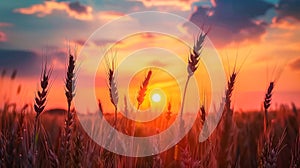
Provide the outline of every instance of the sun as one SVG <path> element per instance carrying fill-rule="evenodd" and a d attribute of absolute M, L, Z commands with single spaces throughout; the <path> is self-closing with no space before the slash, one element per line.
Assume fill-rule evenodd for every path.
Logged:
<path fill-rule="evenodd" d="M 157 94 L 159 93 L 154 93 L 156 94 L 153 94 L 151 98 L 152 98 L 152 101 L 156 102 L 160 102 L 161 100 L 161 95 Z"/>

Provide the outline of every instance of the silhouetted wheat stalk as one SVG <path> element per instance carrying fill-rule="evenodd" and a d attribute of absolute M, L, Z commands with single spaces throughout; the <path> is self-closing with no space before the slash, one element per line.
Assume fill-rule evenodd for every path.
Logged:
<path fill-rule="evenodd" d="M 49 79 L 52 71 L 51 67 L 48 71 L 47 67 L 47 63 L 45 63 L 44 67 L 43 67 L 40 79 L 40 84 L 41 90 L 38 90 L 36 95 L 35 96 L 34 111 L 35 109 L 36 114 L 34 123 L 34 127 L 32 139 L 32 145 L 31 150 L 32 148 L 31 154 L 27 155 L 30 157 L 27 159 L 31 160 L 29 162 L 33 164 L 32 166 L 35 166 L 37 151 L 36 152 L 37 148 L 38 134 L 39 123 L 38 119 L 40 115 L 44 110 L 46 105 L 46 101 L 48 93 L 49 87 Z M 15 76 L 13 73 L 12 77 Z"/>
<path fill-rule="evenodd" d="M 180 111 L 180 131 L 181 133 L 184 129 L 184 122 L 182 118 L 184 108 L 185 100 L 187 89 L 189 82 L 190 78 L 194 75 L 195 71 L 198 69 L 199 63 L 201 57 L 201 53 L 205 39 L 207 35 L 207 33 L 203 33 L 203 31 L 197 38 L 196 42 L 194 44 L 192 51 L 190 51 L 190 54 L 188 60 L 188 67 L 187 65 L 188 76 L 185 85 L 183 94 L 181 110 Z"/>
<path fill-rule="evenodd" d="M 282 134 L 276 145 L 274 143 L 274 137 L 273 135 L 269 135 L 265 137 L 265 141 L 263 145 L 262 150 L 259 156 L 259 167 L 262 168 L 276 168 L 277 166 L 277 162 L 279 155 L 279 154 L 286 145 L 287 144 L 283 144 L 284 140 L 286 136 L 286 129 L 285 129 Z"/>
<path fill-rule="evenodd" d="M 227 83 L 227 88 L 226 93 L 225 97 L 226 95 L 225 101 L 226 99 L 226 110 L 227 112 L 232 110 L 230 110 L 231 108 L 231 101 L 232 93 L 234 88 L 235 80 L 236 82 L 237 72 L 234 70 L 230 76 L 230 77 Z"/>
<path fill-rule="evenodd" d="M 141 105 L 144 101 L 148 88 L 149 83 L 152 73 L 152 72 L 150 69 L 147 74 L 147 75 L 142 83 L 138 92 L 137 101 L 138 103 L 137 110 L 139 110 Z"/>
<path fill-rule="evenodd" d="M 83 167 L 82 162 L 84 154 L 83 137 L 80 131 L 78 131 L 74 141 L 75 151 L 73 155 L 73 167 L 75 168 L 79 168 Z"/>
<path fill-rule="evenodd" d="M 274 88 L 274 82 L 270 82 L 266 93 L 265 95 L 264 104 L 264 131 L 268 131 L 267 130 L 269 126 L 268 110 L 271 104 L 272 97 L 272 93 Z"/>
<path fill-rule="evenodd" d="M 296 140 L 291 153 L 292 153 L 292 158 L 290 164 L 290 168 L 299 168 L 300 166 L 300 131 L 299 129 L 298 134 L 296 138 Z"/>
<path fill-rule="evenodd" d="M 233 111 L 231 108 L 231 99 L 234 88 L 235 82 L 236 82 L 237 72 L 234 67 L 234 69 L 229 78 L 227 82 L 227 87 L 225 95 L 225 107 L 224 111 L 222 115 L 222 120 L 219 129 L 220 127 L 220 137 L 222 136 L 220 144 L 220 152 L 218 159 L 219 165 L 233 165 L 235 161 L 233 157 L 231 157 L 235 154 L 236 150 L 235 147 L 236 147 L 234 142 L 236 137 L 235 121 L 233 121 Z M 228 146 L 226 150 L 223 149 L 224 146 Z"/>
<path fill-rule="evenodd" d="M 68 107 L 68 112 L 70 111 L 71 103 L 75 95 L 75 58 L 70 52 L 69 54 L 69 58 L 67 72 L 65 84 L 65 94 L 67 99 Z"/>
<path fill-rule="evenodd" d="M 98 99 L 98 103 L 99 113 L 98 113 L 101 119 L 103 116 L 103 109 L 102 104 L 100 99 Z"/>
<path fill-rule="evenodd" d="M 42 135 L 44 136 L 42 136 L 44 143 L 45 156 L 47 156 L 47 160 L 50 162 L 49 165 L 52 168 L 56 168 L 60 166 L 58 156 L 57 156 L 49 138 L 49 136 L 47 132 L 42 125 L 41 129 L 42 127 Z"/>
<path fill-rule="evenodd" d="M 204 104 L 203 106 L 202 104 L 200 108 L 201 116 L 200 114 L 201 118 L 201 122 L 204 126 L 204 124 L 206 120 L 206 112 Z"/>
<path fill-rule="evenodd" d="M 194 74 L 197 69 L 198 69 L 201 53 L 203 46 L 203 44 L 207 35 L 207 33 L 201 33 L 197 38 L 196 42 L 194 44 L 193 49 L 190 53 L 190 55 L 188 59 L 188 66 L 187 68 L 188 72 L 188 76 L 185 85 L 183 99 L 182 103 L 184 106 L 185 97 L 188 84 L 190 79 Z M 180 116 L 183 112 L 183 105 L 182 107 Z"/>
<path fill-rule="evenodd" d="M 73 99 L 75 95 L 75 57 L 69 52 L 69 58 L 67 72 L 65 84 L 65 95 L 67 99 L 68 106 L 66 119 L 65 120 L 65 124 L 63 142 L 62 146 L 63 150 L 63 161 L 65 167 L 70 167 L 71 159 L 71 142 L 72 130 L 72 126 L 74 122 L 74 117 L 75 109 L 71 110 L 71 104 Z"/>
<path fill-rule="evenodd" d="M 108 83 L 110 98 L 110 100 L 113 105 L 115 109 L 114 114 L 115 115 L 114 120 L 113 126 L 116 127 L 117 121 L 117 113 L 118 107 L 117 107 L 119 99 L 118 91 L 117 87 L 116 76 L 116 52 L 115 54 L 111 60 L 111 62 L 106 56 L 106 66 L 108 70 L 107 74 L 108 76 Z"/>
<path fill-rule="evenodd" d="M 22 148 L 22 144 L 24 140 L 24 127 L 25 113 L 27 109 L 30 106 L 27 104 L 25 104 L 20 111 L 19 117 L 18 118 L 17 131 L 14 145 L 15 149 L 14 148 L 15 158 L 17 158 L 17 163 L 20 163 L 25 160 L 24 156 L 22 155 L 26 154 L 25 150 Z"/>
<path fill-rule="evenodd" d="M 7 142 L 6 138 L 2 133 L 2 131 L 0 131 L 0 167 L 5 167 L 6 155 L 7 155 L 6 150 L 7 152 L 6 148 Z"/>
<path fill-rule="evenodd" d="M 46 100 L 48 92 L 49 78 L 52 70 L 51 69 L 47 71 L 47 67 L 45 63 L 45 66 L 43 70 L 42 71 L 40 84 L 41 90 L 42 91 L 38 90 L 36 95 L 35 98 L 34 109 L 36 113 L 36 117 L 35 120 L 37 120 L 37 119 L 41 113 L 42 113 L 44 109 L 46 104 Z"/>

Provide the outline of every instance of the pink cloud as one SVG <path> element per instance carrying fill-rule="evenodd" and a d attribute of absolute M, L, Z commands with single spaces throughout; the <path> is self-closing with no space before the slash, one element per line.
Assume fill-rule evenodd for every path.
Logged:
<path fill-rule="evenodd" d="M 0 31 L 0 42 L 6 42 L 7 41 L 7 37 L 5 33 Z"/>
<path fill-rule="evenodd" d="M 0 23 L 0 27 L 11 27 L 13 25 L 11 23 L 1 22 Z"/>
<path fill-rule="evenodd" d="M 191 9 L 192 5 L 194 2 L 198 2 L 200 0 L 134 0 L 137 1 L 142 2 L 145 7 L 162 7 L 164 9 L 178 9 L 184 11 L 192 10 Z"/>
<path fill-rule="evenodd" d="M 40 4 L 36 4 L 31 6 L 27 8 L 19 8 L 14 10 L 14 12 L 15 12 L 27 15 L 36 15 L 39 17 L 43 17 L 51 14 L 55 11 L 63 11 L 67 13 L 69 17 L 80 20 L 92 20 L 93 18 L 92 11 L 93 11 L 92 7 L 80 4 L 79 2 L 64 2 L 48 1 L 43 2 L 45 3 Z"/>
<path fill-rule="evenodd" d="M 115 11 L 102 11 L 104 12 L 99 12 L 98 15 L 99 19 L 102 20 L 103 20 L 107 21 L 116 19 L 125 15 L 124 13 Z"/>

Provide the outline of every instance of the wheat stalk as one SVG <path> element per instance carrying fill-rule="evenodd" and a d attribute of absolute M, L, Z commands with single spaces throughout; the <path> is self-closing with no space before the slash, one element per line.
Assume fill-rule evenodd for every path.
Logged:
<path fill-rule="evenodd" d="M 276 168 L 277 166 L 277 162 L 279 155 L 279 154 L 286 145 L 287 144 L 283 144 L 285 138 L 287 133 L 286 134 L 286 129 L 285 129 L 282 134 L 276 145 L 274 143 L 274 136 L 272 135 L 267 135 L 261 152 L 259 158 L 259 167 L 262 168 Z"/>
<path fill-rule="evenodd" d="M 188 72 L 188 76 L 185 84 L 183 98 L 181 111 L 180 115 L 182 116 L 184 104 L 186 93 L 187 87 L 190 79 L 193 75 L 196 70 L 198 69 L 201 53 L 203 46 L 203 44 L 207 35 L 207 33 L 201 33 L 197 38 L 196 42 L 194 44 L 193 49 L 190 53 L 188 60 L 188 64 L 187 68 Z"/>
<path fill-rule="evenodd" d="M 267 130 L 269 126 L 268 110 L 271 104 L 272 97 L 272 93 L 274 88 L 274 82 L 270 82 L 266 93 L 265 95 L 264 104 L 264 131 L 268 131 Z"/>
<path fill-rule="evenodd" d="M 149 82 L 152 75 L 152 71 L 150 69 L 147 74 L 147 75 L 142 83 L 138 92 L 137 100 L 138 104 L 137 109 L 138 111 L 141 105 L 144 101 L 148 88 Z"/>
<path fill-rule="evenodd" d="M 70 166 L 71 154 L 71 140 L 72 130 L 72 126 L 74 122 L 74 117 L 75 109 L 71 110 L 71 104 L 73 99 L 75 95 L 75 57 L 69 52 L 69 56 L 68 65 L 65 84 L 65 97 L 66 95 L 68 105 L 67 114 L 65 121 L 64 135 L 63 140 L 63 151 L 62 151 L 64 155 L 63 158 L 63 162 L 65 167 L 69 167 Z"/>
<path fill-rule="evenodd" d="M 206 112 L 205 107 L 203 104 L 200 108 L 201 116 L 201 121 L 203 125 L 204 125 L 204 124 L 206 120 Z"/>
<path fill-rule="evenodd" d="M 36 113 L 36 120 L 43 111 L 45 107 L 46 103 L 46 99 L 48 94 L 49 83 L 49 79 L 52 71 L 51 69 L 47 70 L 47 68 L 46 63 L 43 69 L 41 75 L 40 84 L 41 90 L 38 90 L 36 95 L 35 98 L 34 109 Z"/>
<path fill-rule="evenodd" d="M 6 152 L 7 151 L 6 148 L 7 142 L 6 138 L 2 133 L 2 131 L 0 131 L 0 167 L 5 167 L 6 155 L 7 155 Z"/>
<path fill-rule="evenodd" d="M 69 54 L 69 58 L 67 72 L 65 84 L 65 95 L 67 99 L 68 107 L 68 111 L 70 111 L 71 103 L 75 95 L 75 58 L 70 52 Z"/>
<path fill-rule="evenodd" d="M 34 122 L 34 127 L 32 139 L 32 146 L 31 150 L 33 151 L 30 151 L 32 155 L 31 156 L 33 157 L 29 158 L 29 159 L 32 164 L 35 165 L 37 153 L 36 149 L 37 147 L 38 133 L 39 123 L 38 119 L 40 115 L 44 110 L 46 105 L 46 101 L 48 93 L 49 87 L 49 79 L 52 72 L 52 71 L 51 67 L 48 71 L 47 67 L 47 63 L 45 63 L 44 67 L 43 67 L 40 79 L 40 86 L 41 90 L 38 90 L 36 96 L 35 94 L 34 110 L 36 113 L 35 119 Z M 12 77 L 14 76 L 16 75 L 12 75 Z"/>
<path fill-rule="evenodd" d="M 43 145 L 45 152 L 45 156 L 47 156 L 47 160 L 50 162 L 48 163 L 51 168 L 55 168 L 60 166 L 59 164 L 59 160 L 57 156 L 54 151 L 53 146 L 50 141 L 49 136 L 47 132 L 44 128 L 43 126 L 42 129 L 43 137 L 44 147 Z"/>
<path fill-rule="evenodd" d="M 114 121 L 113 126 L 116 127 L 117 121 L 117 113 L 118 107 L 117 107 L 119 99 L 118 91 L 117 87 L 116 76 L 116 52 L 110 62 L 110 60 L 106 56 L 106 66 L 108 70 L 107 74 L 108 76 L 108 83 L 110 98 L 110 100 L 113 105 L 115 110 L 114 113 Z"/>
<path fill-rule="evenodd" d="M 225 97 L 226 103 L 226 111 L 231 111 L 231 100 L 232 94 L 234 87 L 237 75 L 237 72 L 234 70 L 230 76 L 229 80 L 227 82 L 227 88 Z"/>
<path fill-rule="evenodd" d="M 296 168 L 300 167 L 300 133 L 299 135 L 300 131 L 299 129 L 294 146 L 292 150 L 292 158 L 290 164 L 290 168 Z"/>
<path fill-rule="evenodd" d="M 15 149 L 15 157 L 17 158 L 17 162 L 20 163 L 21 163 L 24 158 L 23 159 L 25 153 L 23 147 L 22 149 L 22 144 L 24 140 L 24 134 L 23 136 L 25 129 L 24 131 L 25 119 L 25 113 L 28 107 L 29 107 L 28 104 L 25 104 L 20 111 L 19 117 L 18 118 L 17 131 L 15 139 L 15 145 L 14 143 Z"/>
<path fill-rule="evenodd" d="M 192 51 L 190 53 L 188 60 L 188 64 L 187 68 L 188 74 L 187 80 L 186 80 L 183 94 L 182 103 L 180 113 L 180 127 L 179 125 L 180 132 L 183 132 L 184 130 L 184 122 L 182 118 L 185 101 L 187 89 L 189 82 L 190 78 L 194 75 L 194 72 L 198 69 L 201 53 L 205 39 L 207 35 L 207 32 L 205 33 L 202 32 L 197 38 L 197 39 L 194 44 Z"/>
<path fill-rule="evenodd" d="M 101 99 L 98 99 L 98 103 L 99 113 L 98 113 L 101 119 L 103 116 L 103 111 L 104 113 L 103 109 L 102 104 L 100 100 Z"/>
<path fill-rule="evenodd" d="M 75 151 L 73 155 L 73 160 L 74 164 L 73 167 L 75 168 L 79 168 L 83 167 L 82 162 L 84 151 L 82 150 L 84 150 L 83 141 L 83 137 L 80 131 L 78 131 L 77 135 L 74 142 L 75 147 Z"/>

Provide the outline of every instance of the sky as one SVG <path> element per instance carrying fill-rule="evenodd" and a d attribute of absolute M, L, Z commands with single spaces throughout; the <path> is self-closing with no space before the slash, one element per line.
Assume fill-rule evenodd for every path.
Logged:
<path fill-rule="evenodd" d="M 233 97 L 233 107 L 238 110 L 260 109 L 264 96 L 269 81 L 276 80 L 273 100 L 274 108 L 280 104 L 289 104 L 293 102 L 300 107 L 300 54 L 300 0 L 294 0 L 194 0 L 121 0 L 116 1 L 108 0 L 96 0 L 68 1 L 54 0 L 44 1 L 28 0 L 26 1 L 2 1 L 0 7 L 0 71 L 5 70 L 8 78 L 15 68 L 18 72 L 16 81 L 1 79 L 1 86 L 0 93 L 24 103 L 31 103 L 38 87 L 42 63 L 46 60 L 53 68 L 51 79 L 51 87 L 47 103 L 47 108 L 65 108 L 64 83 L 68 45 L 81 47 L 93 32 L 110 21 L 134 12 L 151 11 L 171 12 L 190 21 L 200 27 L 210 28 L 208 36 L 223 62 L 228 77 L 235 64 L 239 71 Z M 168 44 L 168 38 L 162 40 L 160 36 L 156 37 L 151 34 L 141 34 L 121 43 L 120 52 L 124 49 L 133 50 L 130 46 L 142 46 L 141 41 L 152 42 L 154 46 Z M 100 47 L 111 42 L 108 37 L 94 42 L 95 47 Z M 133 25 L 127 25 L 121 28 L 117 28 L 113 31 L 119 32 L 134 28 Z M 182 27 L 175 25 L 174 30 L 182 30 L 184 23 Z M 18 89 L 19 84 L 22 88 L 19 94 L 14 94 Z M 136 25 L 141 26 L 140 22 L 136 19 Z M 103 81 L 100 87 L 107 87 Z M 154 20 L 148 19 L 150 25 Z M 165 91 L 169 94 L 173 89 Z M 181 50 L 180 55 L 186 52 Z"/>

